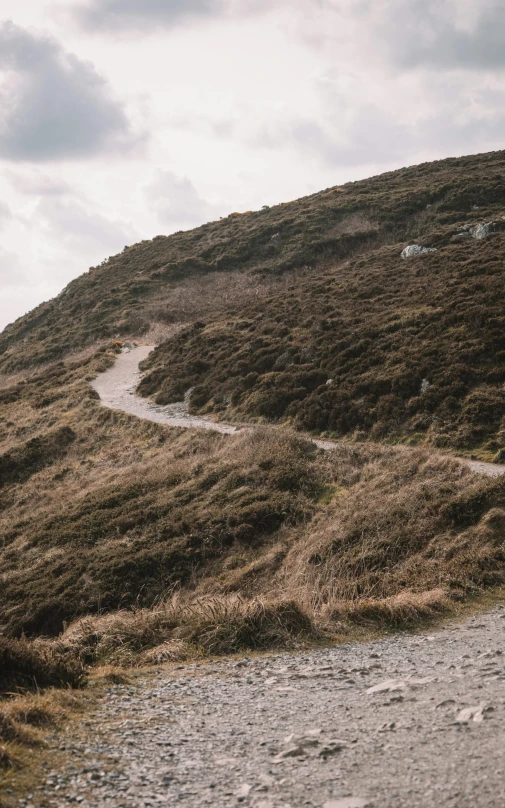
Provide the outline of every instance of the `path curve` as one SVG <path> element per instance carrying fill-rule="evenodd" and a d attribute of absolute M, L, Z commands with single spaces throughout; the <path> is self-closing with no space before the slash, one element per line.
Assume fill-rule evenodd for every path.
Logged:
<path fill-rule="evenodd" d="M 103 405 L 151 421 L 177 427 L 203 429 L 215 431 L 225 434 L 234 434 L 251 428 L 217 422 L 201 417 L 190 415 L 188 411 L 188 400 L 164 406 L 157 405 L 134 394 L 142 376 L 139 365 L 154 349 L 154 345 L 140 345 L 124 351 L 117 358 L 113 367 L 102 373 L 91 384 L 98 394 Z M 505 466 L 464 458 L 458 458 L 474 472 L 491 477 L 497 477 L 505 474 Z M 338 443 L 329 440 L 309 438 L 320 448 L 328 451 L 337 447 Z"/>

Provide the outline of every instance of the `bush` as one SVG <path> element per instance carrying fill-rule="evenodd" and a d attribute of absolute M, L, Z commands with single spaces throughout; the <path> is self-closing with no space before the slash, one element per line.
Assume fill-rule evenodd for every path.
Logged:
<path fill-rule="evenodd" d="M 84 670 L 82 665 L 72 653 L 63 649 L 56 644 L 38 642 L 36 645 L 25 640 L 12 640 L 0 637 L 0 694 L 20 690 L 36 690 L 42 688 L 54 686 L 59 687 L 63 686 L 78 687 L 84 682 Z"/>

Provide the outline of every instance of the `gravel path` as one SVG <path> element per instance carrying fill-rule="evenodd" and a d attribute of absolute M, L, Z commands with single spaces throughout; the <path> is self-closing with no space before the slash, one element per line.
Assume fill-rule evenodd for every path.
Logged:
<path fill-rule="evenodd" d="M 155 405 L 148 400 L 135 395 L 135 391 L 143 374 L 139 370 L 139 365 L 155 347 L 151 345 L 142 345 L 125 351 L 119 355 L 113 367 L 100 375 L 91 383 L 100 397 L 101 403 L 107 407 L 120 410 L 144 419 L 179 427 L 205 429 L 227 434 L 232 434 L 248 428 L 214 422 L 204 418 L 188 415 L 189 395 L 185 401 L 165 406 Z M 505 466 L 463 458 L 460 460 L 477 473 L 492 477 L 496 477 L 505 473 Z M 325 450 L 331 450 L 337 445 L 334 441 L 313 439 L 316 445 Z"/>
<path fill-rule="evenodd" d="M 420 633 L 296 654 L 285 654 L 166 667 L 131 686 L 113 685 L 84 724 L 51 741 L 56 749 L 66 745 L 67 765 L 51 773 L 39 792 L 21 806 L 110 806 L 116 808 L 151 806 L 289 808 L 501 808 L 505 801 L 505 607 L 459 622 L 446 623 L 433 634 Z"/>

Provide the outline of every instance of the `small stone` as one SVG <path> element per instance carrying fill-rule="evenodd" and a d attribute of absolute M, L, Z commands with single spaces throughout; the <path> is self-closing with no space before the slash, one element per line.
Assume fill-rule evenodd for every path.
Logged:
<path fill-rule="evenodd" d="M 236 796 L 240 799 L 246 799 L 249 795 L 252 789 L 252 786 L 248 784 L 244 784 L 239 787 L 239 788 L 236 793 Z"/>
<path fill-rule="evenodd" d="M 485 713 L 492 711 L 495 708 L 487 706 L 484 702 L 477 706 L 465 708 L 461 710 L 456 718 L 456 723 L 466 724 L 472 720 L 476 723 L 481 723 L 485 717 Z"/>
<path fill-rule="evenodd" d="M 372 694 L 386 692 L 393 692 L 402 690 L 407 687 L 407 682 L 404 680 L 387 680 L 383 682 L 373 686 L 367 689 L 366 694 Z"/>
<path fill-rule="evenodd" d="M 320 757 L 326 758 L 335 754 L 341 751 L 348 746 L 346 740 L 330 740 L 319 750 L 318 755 Z"/>
<path fill-rule="evenodd" d="M 323 808 L 366 808 L 370 805 L 370 801 L 364 798 L 356 797 L 341 798 L 343 799 L 332 800 L 324 803 Z"/>

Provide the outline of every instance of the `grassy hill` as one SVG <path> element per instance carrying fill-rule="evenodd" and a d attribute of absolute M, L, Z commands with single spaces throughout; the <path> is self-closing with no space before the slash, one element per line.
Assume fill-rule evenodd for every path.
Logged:
<path fill-rule="evenodd" d="M 56 299 L 43 304 L 5 329 L 0 336 L 0 374 L 61 358 L 96 341 L 146 332 L 153 322 L 188 322 L 223 310 L 232 311 L 270 290 L 280 290 L 310 273 L 345 265 L 347 259 L 366 254 L 368 262 L 357 269 L 356 282 L 368 286 L 361 292 L 369 302 L 376 296 L 374 262 L 368 263 L 376 248 L 422 239 L 430 247 L 445 244 L 450 233 L 466 222 L 500 216 L 505 205 L 505 152 L 439 161 L 409 168 L 328 190 L 296 201 L 255 212 L 236 214 L 193 230 L 134 244 L 73 281 Z"/>
<path fill-rule="evenodd" d="M 7 638 L 62 635 L 60 647 L 86 661 L 145 657 L 156 645 L 171 658 L 201 651 L 265 646 L 325 634 L 345 636 L 358 624 L 409 625 L 484 587 L 505 582 L 505 479 L 479 478 L 437 446 L 491 458 L 505 449 L 505 349 L 504 278 L 505 152 L 425 164 L 323 192 L 292 203 L 211 223 L 195 230 L 134 245 L 71 283 L 59 296 L 12 324 L 0 336 L 0 629 Z M 114 361 L 121 337 L 162 337 L 138 392 L 164 402 L 178 400 L 192 386 L 191 409 L 217 418 L 258 423 L 252 434 L 228 436 L 167 428 L 102 408 L 89 382 Z M 318 450 L 300 430 L 346 437 L 340 447 L 329 454 Z M 498 223 L 487 239 L 455 238 L 462 228 L 489 221 Z M 403 261 L 401 250 L 412 242 L 437 249 L 432 253 Z M 424 444 L 415 448 L 388 443 Z"/>

